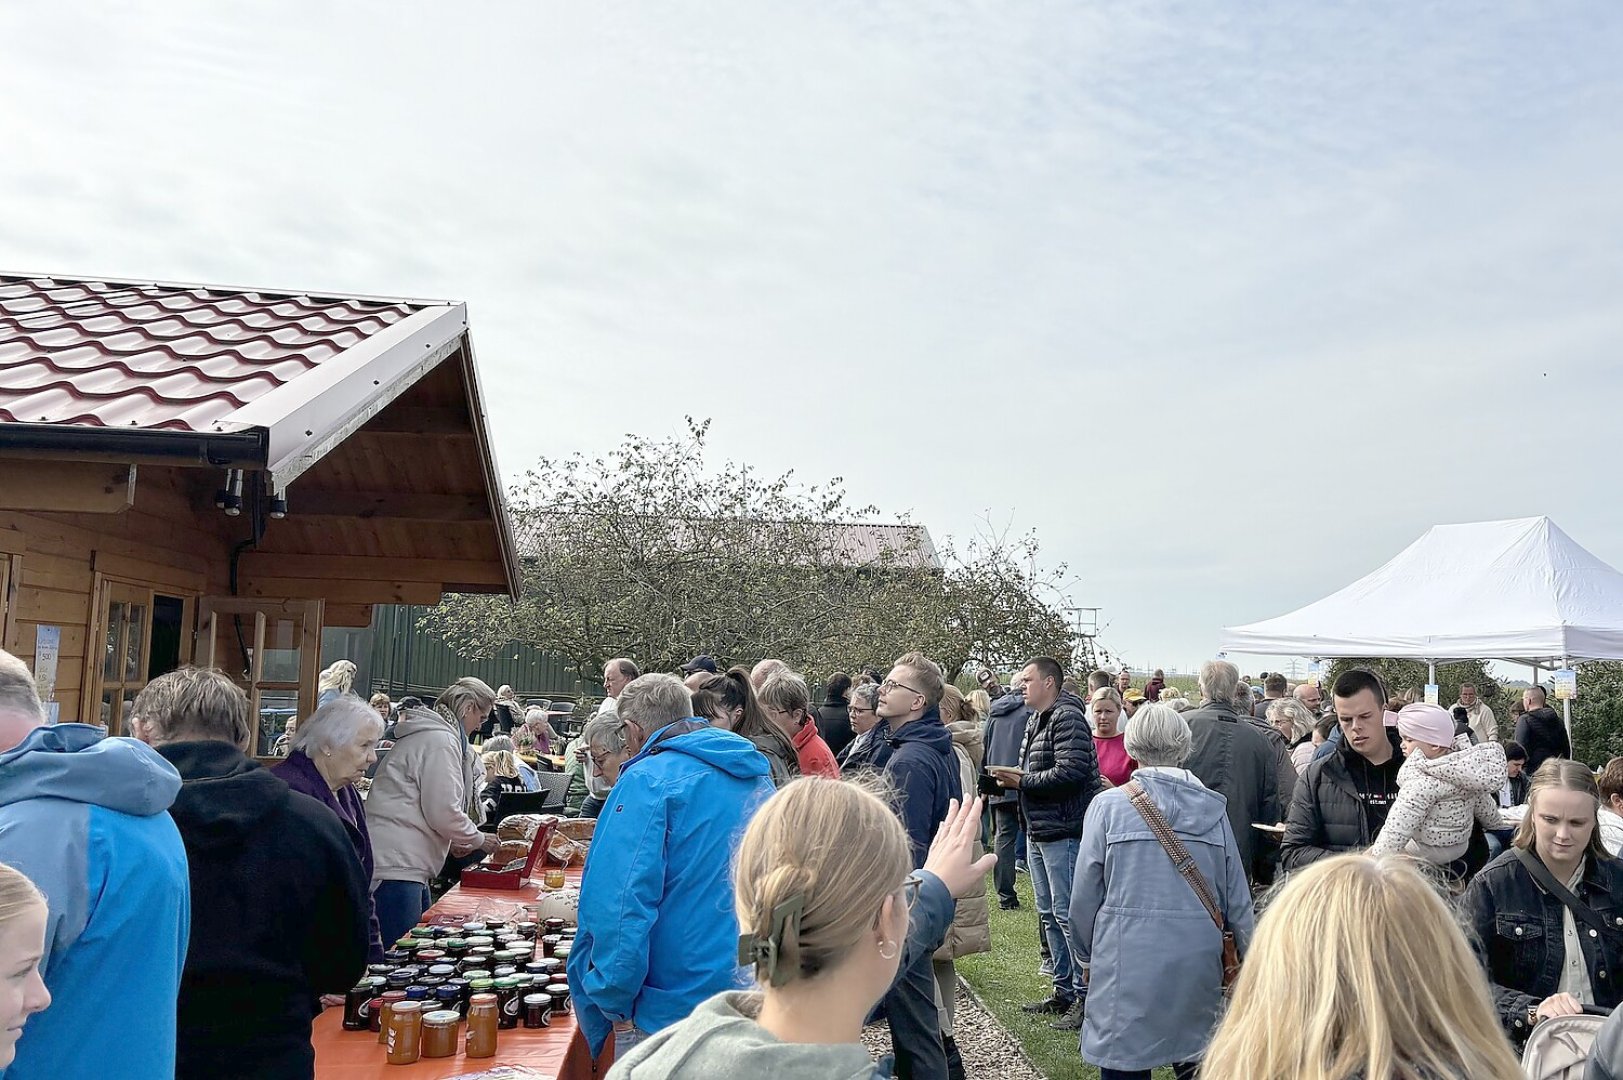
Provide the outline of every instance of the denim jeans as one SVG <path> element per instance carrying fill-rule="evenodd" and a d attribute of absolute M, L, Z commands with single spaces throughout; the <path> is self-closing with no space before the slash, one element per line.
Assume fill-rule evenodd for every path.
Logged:
<path fill-rule="evenodd" d="M 1152 1070 L 1119 1070 L 1101 1067 L 1100 1074 L 1101 1080 L 1151 1080 Z M 1193 1080 L 1197 1073 L 1198 1062 L 1173 1064 L 1175 1080 Z"/>
<path fill-rule="evenodd" d="M 992 806 L 994 830 L 993 844 L 997 859 L 994 869 L 994 886 L 1000 901 L 1006 903 L 1017 902 L 1015 865 L 1017 853 L 1016 846 L 1020 829 L 1017 802 Z"/>
<path fill-rule="evenodd" d="M 430 891 L 427 885 L 406 881 L 385 880 L 378 883 L 373 894 L 384 948 L 389 949 L 415 925 L 430 905 Z"/>
<path fill-rule="evenodd" d="M 1069 914 L 1070 900 L 1080 842 L 1078 837 L 1053 841 L 1030 841 L 1028 856 L 1040 926 L 1049 944 L 1057 997 L 1078 998 L 1086 994 L 1079 964 L 1073 963 Z"/>
<path fill-rule="evenodd" d="M 947 1073 L 945 1053 L 941 1038 L 940 1021 L 936 1000 L 936 988 L 931 952 L 923 951 L 903 972 L 882 1001 L 890 1027 L 894 1052 L 896 1080 L 946 1080 Z"/>
<path fill-rule="evenodd" d="M 636 1046 L 650 1037 L 650 1033 L 634 1026 L 625 1030 L 614 1029 L 613 1038 L 615 1053 L 615 1058 L 617 1062 L 630 1052 Z"/>

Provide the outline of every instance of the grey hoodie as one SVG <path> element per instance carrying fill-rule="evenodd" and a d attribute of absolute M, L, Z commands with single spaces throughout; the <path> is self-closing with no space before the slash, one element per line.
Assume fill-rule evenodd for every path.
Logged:
<path fill-rule="evenodd" d="M 759 1009 L 760 993 L 739 991 L 714 995 L 699 1006 L 687 1020 L 656 1033 L 612 1067 L 607 1080 L 710 1080 L 717 1077 L 770 1077 L 774 1080 L 883 1080 L 892 1076 L 889 1057 L 877 1065 L 861 1044 L 812 1045 L 781 1042 L 752 1019 Z"/>

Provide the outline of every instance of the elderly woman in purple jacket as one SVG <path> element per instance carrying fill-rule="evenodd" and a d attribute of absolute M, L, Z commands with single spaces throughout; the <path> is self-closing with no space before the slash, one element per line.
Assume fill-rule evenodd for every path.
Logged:
<path fill-rule="evenodd" d="M 343 694 L 322 705 L 298 726 L 288 758 L 271 769 L 292 789 L 320 801 L 335 813 L 345 827 L 367 881 L 371 879 L 375 863 L 362 800 L 354 785 L 377 760 L 376 746 L 384 727 L 378 712 L 354 694 Z M 369 963 L 381 962 L 383 949 L 375 907 L 369 913 Z"/>

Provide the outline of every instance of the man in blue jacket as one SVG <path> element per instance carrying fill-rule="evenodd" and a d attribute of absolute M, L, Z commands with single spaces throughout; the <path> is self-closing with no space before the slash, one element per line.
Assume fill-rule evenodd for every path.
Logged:
<path fill-rule="evenodd" d="M 981 787 L 992 813 L 996 862 L 993 878 L 1001 909 L 1010 910 L 1020 908 L 1015 886 L 1018 836 L 1021 829 L 1018 792 L 998 785 L 988 776 L 983 775 Z M 984 734 L 985 766 L 1022 766 L 1021 752 L 1030 711 L 1025 702 L 1023 680 L 1018 672 L 1011 681 L 1008 691 L 992 703 Z"/>
<path fill-rule="evenodd" d="M 613 1033 L 618 1057 L 650 1035 L 682 1019 L 711 995 L 745 985 L 746 978 L 736 963 L 738 934 L 730 870 L 736 847 L 752 814 L 773 793 L 768 762 L 749 740 L 692 717 L 691 698 L 682 683 L 670 675 L 652 674 L 633 679 L 618 695 L 618 710 L 633 757 L 624 764 L 600 815 L 581 889 L 578 935 L 566 968 L 577 1020 L 595 1056 Z"/>
<path fill-rule="evenodd" d="M 963 794 L 951 733 L 943 723 L 938 706 L 944 692 L 944 679 L 940 667 L 917 651 L 899 657 L 880 689 L 878 716 L 889 724 L 891 754 L 883 767 L 898 800 L 897 810 L 911 842 L 915 868 L 923 866 L 938 824 L 946 817 L 952 799 L 962 800 Z M 924 954 L 902 973 L 882 1002 L 890 1023 L 897 1080 L 943 1080 L 949 1074 L 934 995 L 934 977 L 928 954 Z"/>
<path fill-rule="evenodd" d="M 168 811 L 182 785 L 177 771 L 152 749 L 128 738 L 104 738 L 101 728 L 71 722 L 48 727 L 28 668 L 8 653 L 0 652 L 0 860 L 31 877 L 48 899 L 48 924 L 41 970 L 54 1001 L 27 1024 L 4 1080 L 116 1075 L 121 1080 L 173 1080 L 176 1068 L 176 1004 L 189 935 L 189 878 L 184 846 Z"/>

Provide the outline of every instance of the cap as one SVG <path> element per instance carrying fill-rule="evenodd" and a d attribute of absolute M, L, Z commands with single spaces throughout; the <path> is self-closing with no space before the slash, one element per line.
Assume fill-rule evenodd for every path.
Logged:
<path fill-rule="evenodd" d="M 681 669 L 683 674 L 690 675 L 699 671 L 704 671 L 714 674 L 719 674 L 718 665 L 714 658 L 706 654 L 702 654 L 695 657 Z"/>
<path fill-rule="evenodd" d="M 1125 701 L 1142 702 L 1146 700 L 1144 694 L 1140 691 L 1136 689 L 1130 689 L 1123 695 Z"/>

